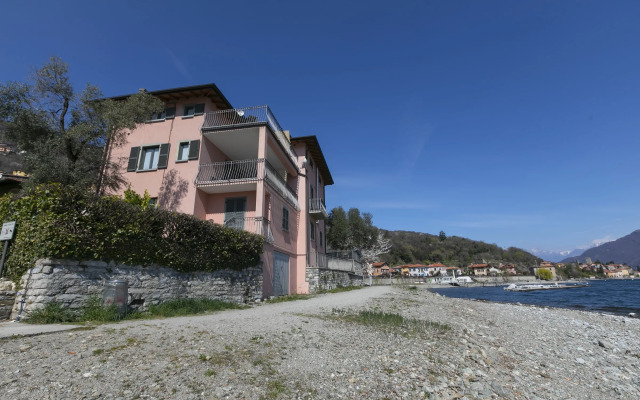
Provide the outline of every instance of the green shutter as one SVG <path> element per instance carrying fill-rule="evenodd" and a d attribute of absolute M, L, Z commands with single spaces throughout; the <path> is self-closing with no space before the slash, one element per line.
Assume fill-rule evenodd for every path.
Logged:
<path fill-rule="evenodd" d="M 165 143 L 163 144 L 162 145 L 161 143 L 157 169 L 166 169 L 168 164 L 169 151 L 170 145 L 169 143 Z"/>
<path fill-rule="evenodd" d="M 192 140 L 190 143 L 189 147 L 188 160 L 197 160 L 199 156 L 200 142 L 200 140 Z"/>
<path fill-rule="evenodd" d="M 130 153 L 130 155 L 127 170 L 129 172 L 135 172 L 137 168 L 137 163 L 140 151 L 140 147 L 132 147 Z"/>
<path fill-rule="evenodd" d="M 195 115 L 199 115 L 204 114 L 204 109 L 205 105 L 203 104 L 195 104 L 194 116 Z"/>
<path fill-rule="evenodd" d="M 167 107 L 165 110 L 165 119 L 173 119 L 175 116 L 176 107 Z"/>

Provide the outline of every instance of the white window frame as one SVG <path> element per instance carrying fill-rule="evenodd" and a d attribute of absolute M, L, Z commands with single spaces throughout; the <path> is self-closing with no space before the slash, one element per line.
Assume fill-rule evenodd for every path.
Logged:
<path fill-rule="evenodd" d="M 179 141 L 178 146 L 175 163 L 180 163 L 189 161 L 189 153 L 190 149 L 191 141 L 187 140 L 188 141 Z M 186 154 L 184 154 L 184 158 L 181 158 L 181 149 L 183 144 L 186 144 Z"/>
<path fill-rule="evenodd" d="M 137 171 L 153 171 L 157 170 L 159 160 L 160 156 L 160 150 L 161 144 L 153 144 L 151 145 L 145 145 L 140 147 L 140 151 L 138 163 L 137 167 Z M 155 154 L 155 166 L 154 168 L 152 162 L 152 168 L 141 168 L 145 164 L 146 156 L 145 150 L 154 148 L 158 151 Z"/>

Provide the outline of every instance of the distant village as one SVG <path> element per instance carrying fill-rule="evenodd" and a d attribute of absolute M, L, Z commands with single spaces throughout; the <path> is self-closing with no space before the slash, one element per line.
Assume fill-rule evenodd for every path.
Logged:
<path fill-rule="evenodd" d="M 377 262 L 372 264 L 371 276 L 376 277 L 424 277 L 437 278 L 471 276 L 487 277 L 492 276 L 508 276 L 527 275 L 517 271 L 514 264 L 505 264 L 501 263 L 494 265 L 490 263 L 470 264 L 465 267 L 448 266 L 440 263 L 436 263 L 427 265 L 417 264 L 402 265 L 391 267 L 387 262 Z M 628 278 L 637 276 L 638 272 L 627 265 L 610 263 L 608 264 L 588 262 L 590 263 L 581 263 L 577 266 L 582 275 L 606 278 Z M 544 262 L 529 269 L 529 275 L 538 276 L 541 270 L 547 270 L 554 280 L 558 279 L 558 272 L 569 268 L 572 264 Z"/>

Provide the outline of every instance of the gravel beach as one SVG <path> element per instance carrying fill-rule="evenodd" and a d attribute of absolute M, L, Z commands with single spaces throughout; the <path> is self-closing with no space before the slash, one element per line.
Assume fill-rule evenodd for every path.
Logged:
<path fill-rule="evenodd" d="M 322 295 L 294 302 L 256 305 L 249 309 L 228 311 L 202 316 L 102 325 L 90 329 L 0 339 L 0 399 L 420 399 L 640 399 L 640 319 L 578 311 L 447 298 L 430 292 L 420 286 L 413 290 L 398 287 L 378 286 L 343 293 Z M 446 324 L 450 329 L 431 328 L 419 335 L 406 335 L 329 317 L 336 311 L 375 310 L 400 314 L 404 317 Z"/>

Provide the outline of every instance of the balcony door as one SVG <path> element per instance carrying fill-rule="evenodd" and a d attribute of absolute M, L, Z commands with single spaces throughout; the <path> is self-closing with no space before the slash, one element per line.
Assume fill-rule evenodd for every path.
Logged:
<path fill-rule="evenodd" d="M 240 229 L 244 229 L 245 216 L 246 208 L 246 197 L 238 197 L 236 198 L 229 198 L 225 199 L 225 208 L 224 225 L 230 227 Z"/>

